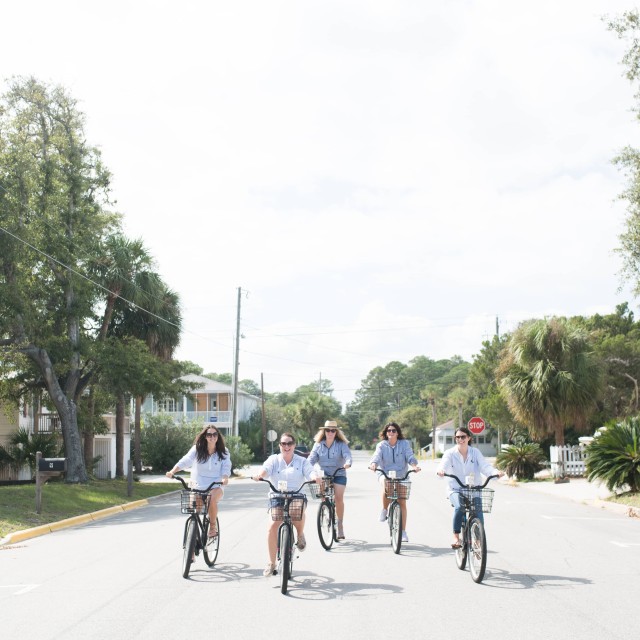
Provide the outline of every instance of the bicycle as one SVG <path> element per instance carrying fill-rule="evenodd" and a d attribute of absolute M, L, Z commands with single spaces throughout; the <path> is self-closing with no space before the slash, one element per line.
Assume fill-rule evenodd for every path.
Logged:
<path fill-rule="evenodd" d="M 183 551 L 182 572 L 183 578 L 188 578 L 191 566 L 202 549 L 204 560 L 208 567 L 214 566 L 219 551 L 220 527 L 217 517 L 215 524 L 217 535 L 208 537 L 210 522 L 208 512 L 210 497 L 209 491 L 216 486 L 222 486 L 223 482 L 213 482 L 204 490 L 190 488 L 182 477 L 175 475 L 174 478 L 180 481 L 184 488 L 181 492 L 181 512 L 189 515 L 185 523 L 183 539 Z"/>
<path fill-rule="evenodd" d="M 461 546 L 455 549 L 456 564 L 460 570 L 465 570 L 468 558 L 471 578 L 478 584 L 482 581 L 486 570 L 487 550 L 486 536 L 483 523 L 478 516 L 478 512 L 491 513 L 494 490 L 485 488 L 490 480 L 500 476 L 496 475 L 488 476 L 483 485 L 465 485 L 456 475 L 445 473 L 442 475 L 455 479 L 461 487 L 460 494 L 464 509 L 463 519 L 460 536 Z"/>
<path fill-rule="evenodd" d="M 317 515 L 317 528 L 320 542 L 325 550 L 330 550 L 334 542 L 338 542 L 336 522 L 334 479 L 338 471 L 342 470 L 345 467 L 341 467 L 335 470 L 333 474 L 325 474 L 324 479 L 324 486 L 317 483 L 310 484 L 310 492 L 312 497 L 322 500 L 319 507 Z"/>
<path fill-rule="evenodd" d="M 408 470 L 403 478 L 395 478 L 391 477 L 383 470 L 379 468 L 375 470 L 378 471 L 385 477 L 385 492 L 386 496 L 390 501 L 387 513 L 387 519 L 389 526 L 391 547 L 396 554 L 400 553 L 402 541 L 402 535 L 403 527 L 401 506 L 398 500 L 408 500 L 410 493 L 411 484 L 407 479 L 410 473 L 415 473 L 415 470 Z"/>
<path fill-rule="evenodd" d="M 278 489 L 266 478 L 260 478 L 260 481 L 266 482 L 274 493 L 270 498 L 272 520 L 282 522 L 278 529 L 277 542 L 277 565 L 276 572 L 280 578 L 280 589 L 282 594 L 286 594 L 288 582 L 292 575 L 295 539 L 295 528 L 292 523 L 302 519 L 306 497 L 301 491 L 305 485 L 315 483 L 314 480 L 305 482 L 295 491 L 282 490 Z"/>

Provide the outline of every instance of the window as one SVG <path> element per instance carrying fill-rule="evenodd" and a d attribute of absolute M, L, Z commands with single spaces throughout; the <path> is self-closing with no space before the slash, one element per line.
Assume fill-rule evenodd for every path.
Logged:
<path fill-rule="evenodd" d="M 164 399 L 159 401 L 157 407 L 159 412 L 176 412 L 175 403 L 175 399 Z"/>

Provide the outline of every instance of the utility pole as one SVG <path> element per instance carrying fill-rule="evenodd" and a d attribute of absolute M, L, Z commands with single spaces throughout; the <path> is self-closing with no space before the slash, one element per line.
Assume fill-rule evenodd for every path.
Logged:
<path fill-rule="evenodd" d="M 499 319 L 497 315 L 496 318 L 496 336 L 499 340 Z"/>
<path fill-rule="evenodd" d="M 231 430 L 232 434 L 238 436 L 237 411 L 238 389 L 239 350 L 240 332 L 240 323 L 241 295 L 242 289 L 238 286 L 237 305 L 237 320 L 236 325 L 235 348 L 233 384 L 232 418 Z"/>
<path fill-rule="evenodd" d="M 464 426 L 463 423 L 463 405 L 462 401 L 458 401 L 458 411 L 459 427 L 457 428 L 461 428 Z"/>
<path fill-rule="evenodd" d="M 262 445 L 263 453 L 263 459 L 266 459 L 267 455 L 266 454 L 267 443 L 266 434 L 266 416 L 265 411 L 264 388 L 263 373 L 261 373 L 261 389 L 262 411 L 262 437 L 263 447 Z"/>
<path fill-rule="evenodd" d="M 437 416 L 436 409 L 435 398 L 430 399 L 430 403 L 432 406 L 432 420 L 433 426 L 432 447 L 432 460 L 436 460 L 436 436 Z"/>

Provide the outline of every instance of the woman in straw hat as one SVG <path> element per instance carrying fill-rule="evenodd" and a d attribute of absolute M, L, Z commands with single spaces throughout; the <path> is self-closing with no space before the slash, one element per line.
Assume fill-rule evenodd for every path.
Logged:
<path fill-rule="evenodd" d="M 315 443 L 308 459 L 312 465 L 318 465 L 323 472 L 330 475 L 336 474 L 334 478 L 334 489 L 338 535 L 338 539 L 344 539 L 343 519 L 344 515 L 344 497 L 347 481 L 346 470 L 352 465 L 352 455 L 346 438 L 334 420 L 327 420 L 317 433 L 314 439 Z"/>

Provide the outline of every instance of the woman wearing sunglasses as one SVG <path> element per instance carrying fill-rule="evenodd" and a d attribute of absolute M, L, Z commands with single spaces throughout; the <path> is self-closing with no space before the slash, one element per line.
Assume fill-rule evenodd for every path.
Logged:
<path fill-rule="evenodd" d="M 471 446 L 472 435 L 468 427 L 459 427 L 455 433 L 455 446 L 446 450 L 444 453 L 436 473 L 441 477 L 446 473 L 455 475 L 463 481 L 466 477 L 472 476 L 471 484 L 477 484 L 481 482 L 481 474 L 487 477 L 493 475 L 503 476 L 504 472 L 498 471 L 486 461 L 481 452 L 476 448 Z M 461 526 L 464 512 L 464 506 L 460 498 L 460 487 L 454 478 L 448 478 L 449 482 L 448 491 L 449 500 L 454 508 L 453 525 L 453 541 L 451 545 L 454 549 L 460 548 L 461 544 L 460 537 Z M 483 514 L 481 508 L 476 514 L 483 523 Z"/>
<path fill-rule="evenodd" d="M 253 476 L 253 480 L 258 481 L 262 478 L 266 478 L 277 488 L 280 481 L 286 481 L 288 491 L 296 491 L 305 481 L 315 479 L 317 475 L 307 458 L 294 454 L 296 440 L 292 433 L 286 432 L 281 435 L 279 443 L 280 453 L 269 456 L 265 462 L 259 474 Z M 270 518 L 267 540 L 268 544 L 269 561 L 263 573 L 265 577 L 274 575 L 276 565 L 277 535 L 281 521 Z M 302 504 L 302 519 L 292 521 L 297 531 L 297 547 L 301 552 L 306 548 L 306 540 L 304 534 L 305 517 L 304 504 Z M 282 509 L 282 501 L 278 506 L 277 497 L 270 500 L 270 509 Z"/>
<path fill-rule="evenodd" d="M 229 451 L 226 447 L 223 436 L 214 426 L 206 425 L 196 437 L 193 445 L 184 457 L 180 459 L 170 471 L 166 472 L 166 476 L 172 478 L 179 470 L 191 469 L 190 486 L 195 489 L 205 489 L 213 482 L 220 482 L 227 486 L 231 471 L 231 460 Z M 218 503 L 222 498 L 224 494 L 222 487 L 215 487 L 210 492 L 211 497 L 208 510 L 210 523 L 208 535 L 214 537 L 217 533 L 215 527 L 218 510 Z"/>
<path fill-rule="evenodd" d="M 394 471 L 398 479 L 405 476 L 410 465 L 417 472 L 421 471 L 409 441 L 404 438 L 400 426 L 393 421 L 384 426 L 379 435 L 380 441 L 377 445 L 373 456 L 368 467 L 374 471 L 381 469 L 388 475 L 390 471 Z M 382 509 L 379 520 L 385 523 L 387 516 L 387 511 L 390 501 L 386 495 L 384 474 L 378 473 L 379 479 L 382 489 Z M 402 536 L 402 542 L 409 542 L 406 529 L 407 515 L 407 499 L 399 501 L 401 507 L 403 527 Z"/>
<path fill-rule="evenodd" d="M 337 529 L 337 539 L 344 539 L 343 521 L 344 513 L 344 497 L 347 481 L 346 470 L 352 465 L 352 455 L 346 438 L 334 420 L 327 420 L 318 432 L 314 438 L 315 443 L 309 456 L 308 461 L 313 465 L 317 464 L 324 473 L 331 475 L 336 474 L 334 478 L 334 493 L 336 509 Z"/>

